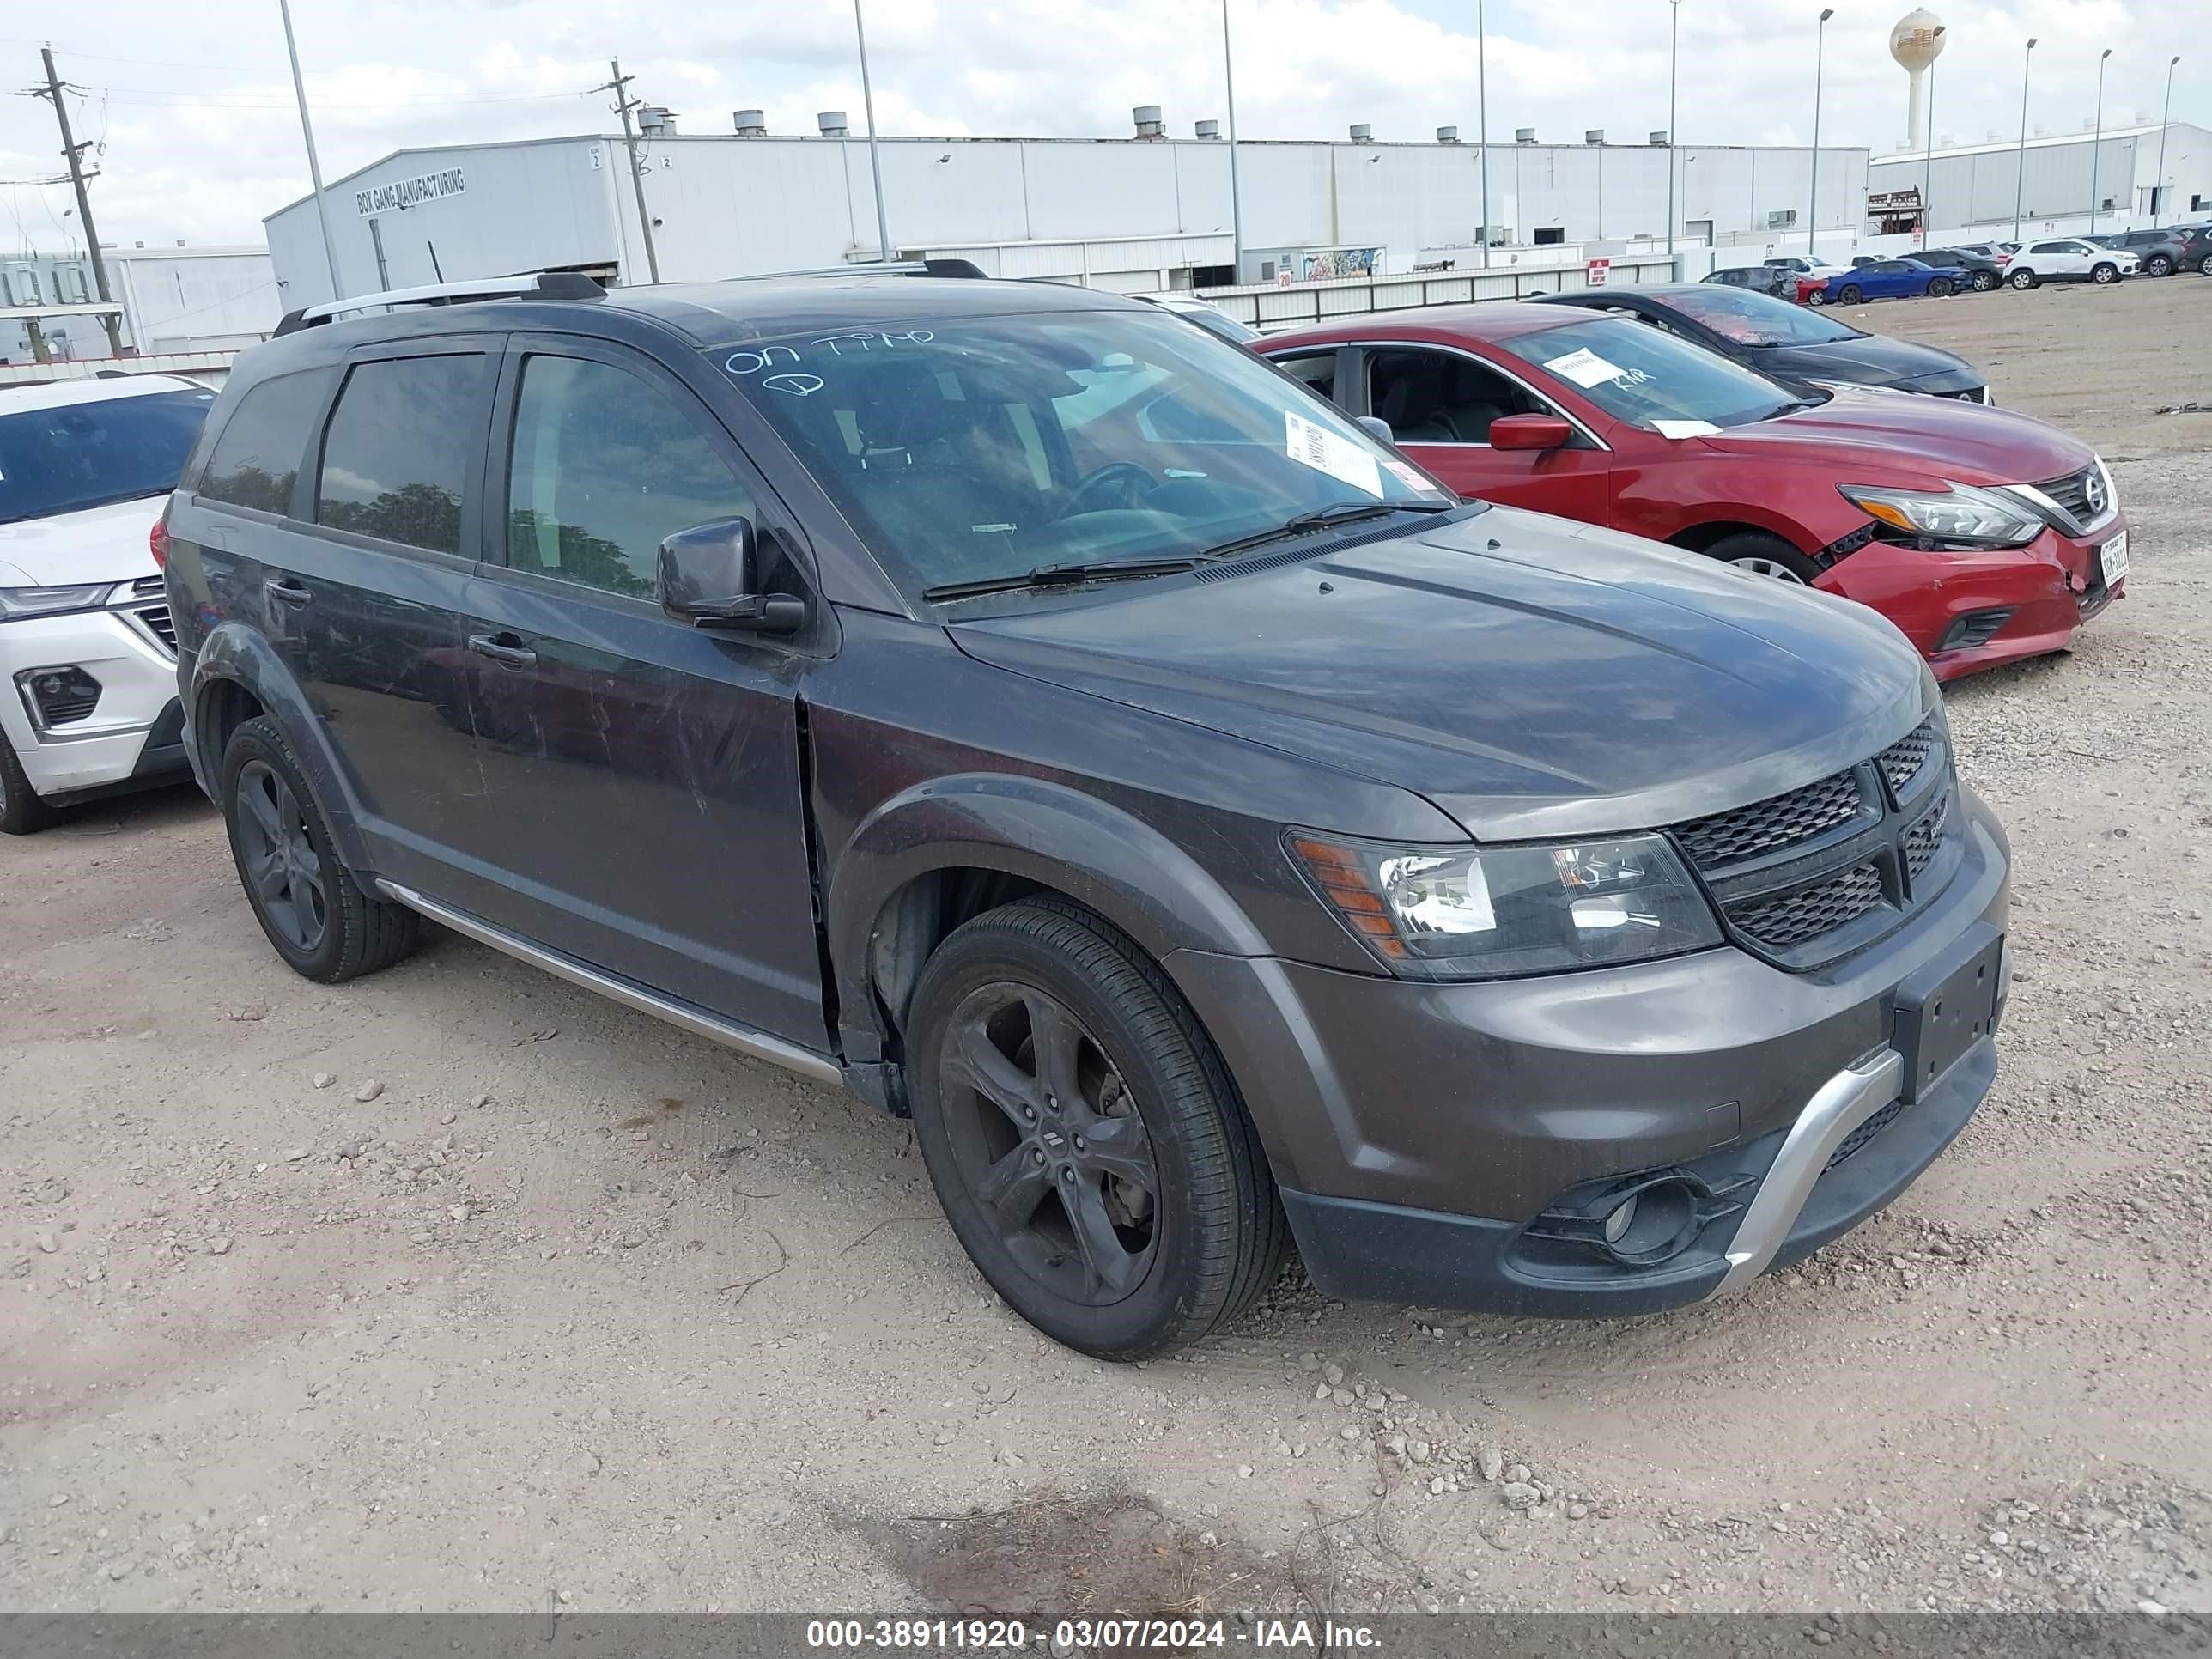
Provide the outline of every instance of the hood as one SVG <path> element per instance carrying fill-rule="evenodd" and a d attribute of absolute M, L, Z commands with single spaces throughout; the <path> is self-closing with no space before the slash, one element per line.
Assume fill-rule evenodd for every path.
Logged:
<path fill-rule="evenodd" d="M 1823 469 L 1841 483 L 1951 482 L 1978 484 L 2039 483 L 2068 476 L 2092 464 L 2095 454 L 2086 445 L 2031 416 L 1980 404 L 1841 385 L 1823 405 L 1694 440 L 1711 449 L 1767 461 L 1795 461 Z"/>
<path fill-rule="evenodd" d="M 1896 386 L 1936 392 L 1962 390 L 1984 384 L 1983 374 L 1959 356 L 1935 348 L 1871 334 L 1862 338 L 1813 345 L 1748 349 L 1743 356 L 1753 367 L 1802 379 L 1832 380 L 1875 386 Z"/>
<path fill-rule="evenodd" d="M 1808 782 L 1872 754 L 1915 726 L 1934 692 L 1917 652 L 1876 612 L 1822 593 L 1771 582 L 1622 534 L 1496 507 L 1457 522 L 1271 568 L 1212 572 L 1115 590 L 1110 599 L 951 625 L 951 637 L 970 656 L 1007 670 L 1207 727 L 1410 790 L 1433 803 L 1479 839 L 1504 840 L 1651 828 L 1746 803 Z M 1359 824 L 1310 826 L 1358 834 Z"/>
<path fill-rule="evenodd" d="M 167 497 L 164 495 L 87 508 L 52 516 L 0 524 L 0 564 L 13 566 L 23 574 L 25 585 L 46 586 L 132 580 L 160 574 L 149 546 L 149 532 L 164 510 Z"/>

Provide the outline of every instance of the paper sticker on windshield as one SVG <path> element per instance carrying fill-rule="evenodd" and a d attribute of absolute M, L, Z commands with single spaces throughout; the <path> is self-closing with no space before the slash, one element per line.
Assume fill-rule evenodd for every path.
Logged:
<path fill-rule="evenodd" d="M 1286 453 L 1293 460 L 1328 474 L 1379 500 L 1384 494 L 1379 466 L 1374 455 L 1360 445 L 1286 410 Z"/>
<path fill-rule="evenodd" d="M 1681 439 L 1717 434 L 1722 429 L 1711 422 L 1695 419 L 1669 419 L 1653 417 L 1649 423 L 1660 435 L 1671 439 Z"/>
<path fill-rule="evenodd" d="M 1602 383 L 1624 378 L 1627 372 L 1584 347 L 1545 362 L 1544 368 L 1584 388 L 1594 387 Z"/>
<path fill-rule="evenodd" d="M 1398 481 L 1408 488 L 1423 494 L 1437 495 L 1444 493 L 1442 487 L 1424 476 L 1415 468 L 1401 461 L 1385 459 L 1380 464 Z"/>

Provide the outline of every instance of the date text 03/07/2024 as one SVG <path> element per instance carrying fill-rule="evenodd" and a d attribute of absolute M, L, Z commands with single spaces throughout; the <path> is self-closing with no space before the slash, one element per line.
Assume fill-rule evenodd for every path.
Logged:
<path fill-rule="evenodd" d="M 1304 1620 L 1256 1619 L 1249 1630 L 1231 1628 L 1222 1620 L 1112 1618 L 1060 1620 L 1050 1627 L 1052 1652 L 1116 1650 L 1183 1652 L 1203 1648 L 1225 1649 L 1236 1644 L 1261 1650 L 1332 1652 L 1379 1649 L 1381 1638 L 1370 1626 Z M 1012 1620 L 810 1620 L 805 1631 L 806 1645 L 813 1649 L 934 1650 L 1013 1654 L 1030 1647 L 1033 1633 L 1023 1621 Z M 1042 1645 L 1046 1632 L 1040 1627 L 1033 1637 Z"/>

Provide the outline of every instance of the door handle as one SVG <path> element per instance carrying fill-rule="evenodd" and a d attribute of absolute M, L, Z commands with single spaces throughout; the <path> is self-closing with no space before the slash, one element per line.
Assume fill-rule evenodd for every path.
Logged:
<path fill-rule="evenodd" d="M 313 599 L 312 591 L 295 578 L 271 578 L 264 583 L 264 592 L 270 599 L 287 605 L 296 606 L 307 605 Z"/>
<path fill-rule="evenodd" d="M 470 636 L 467 642 L 469 650 L 504 667 L 520 669 L 534 665 L 538 659 L 537 653 L 524 645 L 519 635 L 509 631 L 495 635 Z"/>

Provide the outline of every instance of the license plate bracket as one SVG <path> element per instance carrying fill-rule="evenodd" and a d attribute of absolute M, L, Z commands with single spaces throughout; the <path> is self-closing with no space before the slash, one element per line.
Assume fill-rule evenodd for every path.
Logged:
<path fill-rule="evenodd" d="M 2124 529 L 2097 547 L 2097 554 L 2102 583 L 2109 589 L 2124 580 L 2129 573 L 2130 563 L 2128 532 Z"/>
<path fill-rule="evenodd" d="M 1960 951 L 1926 966 L 1899 986 L 1895 997 L 1893 1043 L 1905 1061 L 1901 1099 L 1911 1103 L 1935 1087 L 1978 1042 L 1993 1033 L 1998 1008 L 2004 936 L 1988 924 L 1978 924 Z"/>

